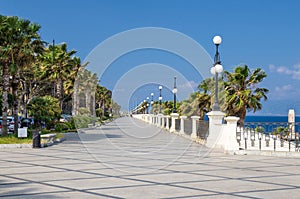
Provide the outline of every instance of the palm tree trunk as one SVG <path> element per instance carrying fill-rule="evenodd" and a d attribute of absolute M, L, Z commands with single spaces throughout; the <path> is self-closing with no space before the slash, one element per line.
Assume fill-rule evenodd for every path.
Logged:
<path fill-rule="evenodd" d="M 7 134 L 7 126 L 8 128 L 7 121 L 8 103 L 8 98 L 9 80 L 9 71 L 8 62 L 6 62 L 3 66 L 3 72 L 2 87 L 3 85 L 2 92 L 2 136 L 6 136 Z"/>
<path fill-rule="evenodd" d="M 104 118 L 105 114 L 105 100 L 103 100 L 102 103 L 102 111 L 103 109 L 102 115 Z"/>
<path fill-rule="evenodd" d="M 77 99 L 79 98 L 78 95 L 78 80 L 75 80 L 74 85 L 73 100 L 73 113 L 74 115 L 78 115 L 79 100 Z"/>
<path fill-rule="evenodd" d="M 90 88 L 87 88 L 86 93 L 85 91 L 86 101 L 86 108 L 88 111 L 90 115 L 91 113 L 91 93 Z"/>
<path fill-rule="evenodd" d="M 56 96 L 59 101 L 60 107 L 62 111 L 62 80 L 60 78 L 57 80 L 56 87 Z"/>
<path fill-rule="evenodd" d="M 96 117 L 94 116 L 96 116 L 96 112 L 95 105 L 96 105 L 95 98 L 95 90 L 92 94 L 92 108 L 91 106 L 92 110 L 92 116 Z"/>
<path fill-rule="evenodd" d="M 17 71 L 17 73 L 13 78 L 12 88 L 13 94 L 13 108 L 14 124 L 14 134 L 17 135 L 18 131 L 18 113 L 19 111 L 18 106 L 19 102 L 18 95 L 19 77 L 19 71 Z"/>
<path fill-rule="evenodd" d="M 240 119 L 239 120 L 240 126 L 244 127 L 244 123 L 246 115 L 247 110 L 245 109 L 247 108 L 242 108 L 239 115 Z"/>

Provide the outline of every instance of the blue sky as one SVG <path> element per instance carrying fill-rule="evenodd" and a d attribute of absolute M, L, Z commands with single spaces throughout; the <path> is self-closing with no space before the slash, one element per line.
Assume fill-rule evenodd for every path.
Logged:
<path fill-rule="evenodd" d="M 15 15 L 38 23 L 42 26 L 41 35 L 44 40 L 50 42 L 54 38 L 57 43 L 66 42 L 70 49 L 76 49 L 82 60 L 101 42 L 114 35 L 130 29 L 148 27 L 159 27 L 174 30 L 184 34 L 198 42 L 213 57 L 215 48 L 212 42 L 213 35 L 222 35 L 223 41 L 220 47 L 221 59 L 224 69 L 229 71 L 237 65 L 245 63 L 251 68 L 262 67 L 269 75 L 262 85 L 270 90 L 268 101 L 264 103 L 263 110 L 257 113 L 270 115 L 287 114 L 289 108 L 295 108 L 296 113 L 300 114 L 300 63 L 299 37 L 300 31 L 299 21 L 300 17 L 300 2 L 295 0 L 284 1 L 280 0 L 229 0 L 225 1 L 217 0 L 212 1 L 198 0 L 166 0 L 162 1 L 158 0 L 147 1 L 143 0 L 99 0 L 74 1 L 68 0 L 54 0 L 50 1 L 28 0 L 24 1 L 18 0 L 0 0 L 0 14 L 5 15 Z M 126 64 L 129 69 L 137 64 L 156 62 L 167 63 L 171 65 L 179 63 L 178 58 L 170 57 L 165 53 L 160 54 L 153 50 L 148 57 L 146 52 L 137 52 L 135 56 L 131 54 L 126 58 L 118 60 L 114 63 Z M 196 83 L 200 81 L 193 71 L 185 71 L 190 77 L 189 81 Z M 109 87 L 113 77 L 107 75 L 102 82 Z M 169 79 L 172 85 L 173 76 L 165 77 Z M 112 73 L 117 74 L 117 69 Z"/>

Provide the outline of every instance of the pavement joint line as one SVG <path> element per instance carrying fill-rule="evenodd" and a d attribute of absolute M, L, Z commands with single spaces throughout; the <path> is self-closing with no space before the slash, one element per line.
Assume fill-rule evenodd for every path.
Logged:
<path fill-rule="evenodd" d="M 121 197 L 112 196 L 104 194 L 100 194 L 92 192 L 87 191 L 84 189 L 78 189 L 66 187 L 67 186 L 56 185 L 49 183 L 48 183 L 37 181 L 25 179 L 22 178 L 9 176 L 11 178 L 18 180 L 26 181 L 30 183 L 43 184 L 41 185 L 49 186 L 57 188 L 69 190 L 64 192 L 74 192 L 72 191 L 82 192 L 94 195 L 107 197 L 110 198 L 121 199 Z M 44 194 L 44 192 L 42 193 L 30 193 L 26 194 L 22 193 L 18 194 L 2 195 L 0 197 L 8 196 L 12 197 L 15 196 L 32 195 L 40 194 Z M 8 177 L 8 176 L 7 176 L 0 174 L 0 176 Z"/>
<path fill-rule="evenodd" d="M 108 159 L 108 155 L 103 159 L 104 163 L 98 161 L 91 157 L 87 150 L 82 150 L 83 146 L 81 142 L 70 145 L 67 140 L 64 144 L 47 148 L 47 152 L 50 156 L 48 161 L 48 156 L 39 156 L 36 150 L 26 150 L 16 154 L 0 151 L 1 165 L 15 165 L 11 172 L 7 172 L 7 185 L 17 185 L 13 177 L 20 177 L 27 180 L 27 184 L 38 184 L 39 180 L 31 180 L 38 179 L 34 174 L 39 175 L 40 171 L 51 171 L 52 168 L 58 175 L 67 172 L 67 176 L 61 175 L 62 179 L 57 178 L 47 179 L 40 181 L 46 185 L 58 182 L 59 186 L 65 187 L 69 190 L 62 190 L 66 193 L 76 193 L 76 188 L 72 189 L 76 184 L 84 182 L 89 179 L 99 182 L 97 179 L 107 179 L 111 178 L 114 183 L 125 179 L 124 185 L 105 183 L 105 186 L 96 187 L 87 185 L 84 189 L 80 189 L 80 193 L 93 194 L 99 197 L 106 197 L 95 194 L 109 193 L 107 197 L 113 198 L 128 198 L 128 193 L 126 189 L 139 191 L 139 187 L 143 190 L 156 190 L 161 194 L 159 198 L 181 198 L 192 197 L 196 198 L 207 197 L 214 197 L 218 198 L 227 197 L 252 198 L 259 198 L 264 193 L 268 196 L 287 197 L 289 193 L 294 193 L 300 189 L 300 183 L 292 180 L 299 177 L 300 173 L 291 173 L 291 169 L 296 168 L 300 163 L 297 159 L 284 157 L 284 158 L 260 156 L 255 155 L 241 156 L 212 152 L 209 157 L 201 157 L 197 156 L 195 150 L 190 150 L 174 163 L 160 169 L 148 173 L 134 172 L 135 167 L 148 172 L 148 168 L 159 166 L 169 160 L 164 157 L 176 155 L 176 152 L 168 154 L 159 153 L 157 157 L 150 156 L 149 161 L 142 165 L 138 166 L 140 162 L 147 159 L 143 158 L 134 158 L 119 156 L 111 161 Z M 37 172 L 31 171 L 20 174 L 18 174 L 22 166 L 35 168 L 36 166 L 41 167 Z M 106 167 L 105 163 L 113 164 L 121 169 L 129 169 L 128 173 Z M 236 186 L 241 185 L 242 190 L 237 187 L 230 188 L 228 183 L 228 189 L 222 188 L 222 184 L 229 182 Z M 169 196 L 159 191 L 174 190 L 178 190 L 179 195 L 172 191 Z M 106 150 L 101 152 L 115 156 L 118 152 Z M 71 153 L 59 149 L 66 149 L 66 147 L 72 147 Z M 54 191 L 47 194 L 55 196 L 59 194 Z M 141 142 L 138 146 L 142 147 L 146 143 Z M 135 147 L 134 142 L 127 148 Z M 169 150 L 175 150 L 173 146 L 169 146 Z M 146 150 L 150 150 L 154 148 L 147 146 Z M 207 186 L 196 185 L 197 183 L 202 183 Z M 34 195 L 27 192 L 27 196 Z M 78 135 L 71 136 L 75 139 Z M 126 179 L 131 184 L 126 184 Z M 85 163 L 88 167 L 82 167 Z M 44 195 L 41 192 L 38 197 Z M 23 183 L 19 182 L 20 188 Z M 21 150 L 14 150 L 14 152 L 18 152 Z M 193 189 L 195 194 L 191 195 Z M 67 180 L 69 183 L 62 183 Z M 60 157 L 55 159 L 50 157 L 56 157 Z M 101 165 L 99 169 L 97 164 Z M 180 144 L 178 149 L 181 150 Z M 155 144 L 158 140 L 154 140 Z M 73 168 L 69 166 L 73 164 Z M 279 195 L 283 193 L 286 195 Z"/>
<path fill-rule="evenodd" d="M 174 185 L 170 183 L 163 183 L 155 182 L 147 180 L 142 180 L 133 178 L 123 177 L 110 175 L 100 174 L 103 176 L 115 178 L 119 179 L 123 179 L 135 181 L 153 184 L 156 185 L 166 185 L 175 187 L 179 188 L 183 188 L 188 189 L 202 191 L 211 192 L 219 194 L 231 195 L 233 194 L 230 194 L 223 192 L 216 191 L 203 189 L 196 188 L 183 186 L 178 185 Z M 86 174 L 94 174 L 99 175 L 98 173 L 94 173 L 79 171 Z M 16 179 L 23 180 L 22 178 L 18 179 L 20 178 L 13 177 Z M 65 170 L 74 171 L 71 169 L 63 169 Z M 38 183 L 38 181 L 31 181 L 34 182 Z M 48 185 L 49 184 L 47 183 L 43 183 L 46 185 Z M 75 189 L 73 190 L 80 191 L 76 189 Z M 53 185 L 51 184 L 50 184 L 49 185 Z M 52 166 L 51 168 L 53 168 Z M 59 185 L 58 187 L 60 187 Z"/>

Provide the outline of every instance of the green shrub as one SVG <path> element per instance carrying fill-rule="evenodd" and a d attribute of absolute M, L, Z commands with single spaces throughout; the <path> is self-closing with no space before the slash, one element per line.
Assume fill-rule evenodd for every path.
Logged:
<path fill-rule="evenodd" d="M 69 120 L 70 125 L 70 129 L 76 129 L 76 127 L 74 117 L 71 117 L 70 122 Z"/>
<path fill-rule="evenodd" d="M 47 134 L 52 133 L 52 131 L 45 128 L 44 127 L 41 131 L 41 134 Z"/>
<path fill-rule="evenodd" d="M 68 124 L 61 122 L 59 122 L 55 124 L 55 128 L 54 126 L 56 132 L 61 132 L 69 130 L 69 128 Z"/>
<path fill-rule="evenodd" d="M 88 126 L 88 124 L 90 124 L 98 120 L 97 119 L 97 118 L 86 116 L 74 116 L 73 119 L 74 117 L 74 121 L 76 128 L 87 128 Z"/>
<path fill-rule="evenodd" d="M 78 112 L 79 110 L 79 115 L 86 116 L 90 115 L 90 111 L 86 108 L 80 107 L 82 108 L 79 108 Z"/>
<path fill-rule="evenodd" d="M 45 122 L 47 125 L 47 123 L 59 118 L 61 113 L 61 109 L 60 108 L 58 99 L 54 98 L 50 96 L 44 96 L 42 97 L 36 97 L 31 100 L 27 106 L 29 113 L 35 120 L 35 124 L 37 128 L 40 127 L 41 127 L 42 122 Z"/>
<path fill-rule="evenodd" d="M 33 139 L 32 138 L 32 133 L 33 129 L 29 128 L 27 130 L 27 138 Z"/>

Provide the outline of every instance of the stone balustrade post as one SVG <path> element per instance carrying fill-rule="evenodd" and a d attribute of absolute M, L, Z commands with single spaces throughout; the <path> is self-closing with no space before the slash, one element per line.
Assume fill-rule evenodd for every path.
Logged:
<path fill-rule="evenodd" d="M 200 118 L 199 116 L 193 116 L 191 117 L 192 121 L 192 131 L 191 138 L 195 139 L 196 137 L 197 139 L 197 120 L 201 119 Z"/>
<path fill-rule="evenodd" d="M 170 132 L 175 132 L 176 131 L 176 127 L 175 120 L 178 119 L 179 115 L 178 113 L 172 113 L 171 116 L 171 125 Z"/>
<path fill-rule="evenodd" d="M 206 145 L 207 147 L 212 148 L 213 148 L 218 145 L 219 140 L 221 136 L 222 126 L 222 122 L 225 115 L 226 114 L 220 111 L 212 111 L 208 113 L 207 114 L 209 118 L 209 134 L 207 138 Z"/>
<path fill-rule="evenodd" d="M 164 128 L 165 124 L 165 117 L 166 116 L 162 115 L 161 120 L 161 128 Z"/>
<path fill-rule="evenodd" d="M 166 129 L 169 130 L 169 120 L 170 116 L 165 116 L 166 122 Z"/>
<path fill-rule="evenodd" d="M 156 126 L 159 127 L 160 119 L 160 118 L 161 117 L 158 113 L 157 118 Z"/>
<path fill-rule="evenodd" d="M 225 119 L 227 123 L 225 128 L 224 129 L 222 138 L 221 138 L 223 142 L 224 149 L 227 151 L 235 151 L 239 150 L 239 145 L 237 141 L 236 135 L 237 123 L 239 119 L 239 117 L 231 116 L 229 116 L 224 118 Z"/>
<path fill-rule="evenodd" d="M 180 122 L 180 133 L 182 134 L 186 133 L 184 131 L 184 120 L 187 119 L 187 116 L 180 116 L 181 121 Z"/>

